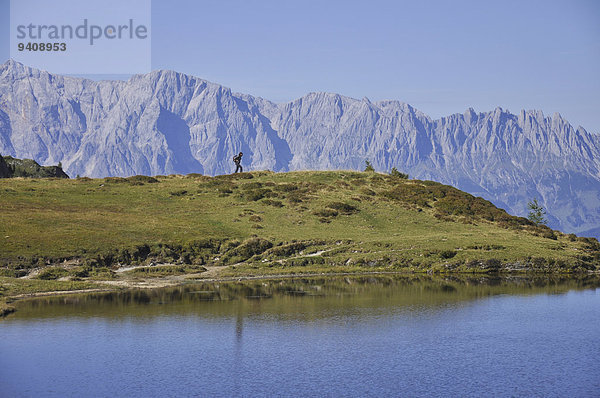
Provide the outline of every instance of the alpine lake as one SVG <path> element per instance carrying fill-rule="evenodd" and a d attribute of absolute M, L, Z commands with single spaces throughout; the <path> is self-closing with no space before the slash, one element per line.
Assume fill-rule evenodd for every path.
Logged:
<path fill-rule="evenodd" d="M 170 288 L 45 297 L 17 301 L 17 311 L 0 321 L 0 397 L 233 397 L 290 396 L 375 397 L 388 396 L 417 397 L 600 397 L 600 281 L 599 277 L 519 276 L 512 277 L 399 275 L 390 274 L 253 280 L 191 284 Z"/>

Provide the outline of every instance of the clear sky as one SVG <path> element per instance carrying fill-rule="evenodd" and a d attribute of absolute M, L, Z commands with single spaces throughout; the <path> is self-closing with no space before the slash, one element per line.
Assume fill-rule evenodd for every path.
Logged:
<path fill-rule="evenodd" d="M 153 0 L 152 5 L 152 69 L 171 69 L 195 75 L 230 87 L 235 91 L 256 95 L 278 102 L 289 101 L 312 91 L 334 92 L 357 98 L 367 97 L 372 100 L 395 99 L 407 102 L 435 118 L 473 108 L 477 111 L 488 111 L 500 106 L 513 112 L 523 109 L 541 109 L 548 115 L 558 111 L 575 126 L 581 125 L 591 132 L 600 133 L 600 0 L 493 1 L 477 0 L 431 0 L 415 1 L 371 0 L 355 1 L 299 0 L 295 1 L 273 0 Z M 0 0 L 0 53 L 9 58 L 8 29 L 8 0 Z"/>

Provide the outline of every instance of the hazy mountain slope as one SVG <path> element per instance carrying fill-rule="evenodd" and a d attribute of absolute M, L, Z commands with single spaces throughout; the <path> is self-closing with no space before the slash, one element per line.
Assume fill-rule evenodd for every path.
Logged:
<path fill-rule="evenodd" d="M 306 169 L 362 169 L 368 158 L 380 172 L 396 167 L 416 178 L 437 180 L 481 196 L 517 215 L 526 215 L 526 202 L 536 196 L 547 207 L 551 226 L 569 232 L 589 231 L 597 236 L 600 225 L 600 138 L 580 128 L 575 129 L 558 115 L 546 117 L 539 111 L 522 111 L 515 115 L 499 108 L 491 112 L 477 113 L 472 110 L 435 120 L 402 102 L 359 100 L 328 93 L 312 93 L 289 103 L 277 104 L 248 95 L 232 93 L 230 89 L 198 78 L 170 71 L 158 71 L 133 77 L 128 81 L 93 81 L 53 75 L 10 61 L 0 66 L 0 154 L 34 159 L 42 164 L 62 163 L 68 174 L 93 176 L 184 173 L 195 172 L 213 175 L 233 172 L 232 155 L 244 151 L 243 165 L 247 169 L 268 169 L 279 171 Z"/>

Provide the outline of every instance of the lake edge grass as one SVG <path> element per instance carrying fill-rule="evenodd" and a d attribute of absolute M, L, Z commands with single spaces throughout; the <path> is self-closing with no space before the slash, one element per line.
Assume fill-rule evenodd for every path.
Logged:
<path fill-rule="evenodd" d="M 572 274 L 597 272 L 600 267 L 600 246 L 596 240 L 559 232 L 510 215 L 486 201 L 445 185 L 429 181 L 410 180 L 382 174 L 347 171 L 278 173 L 257 172 L 211 177 L 198 175 L 89 179 L 0 179 L 0 274 L 16 280 L 37 273 L 36 280 L 92 283 L 124 279 L 124 274 L 114 272 L 125 266 L 146 267 L 149 273 L 158 263 L 181 267 L 224 267 L 221 275 L 242 276 L 300 272 L 317 273 L 380 271 L 424 273 L 551 273 Z"/>

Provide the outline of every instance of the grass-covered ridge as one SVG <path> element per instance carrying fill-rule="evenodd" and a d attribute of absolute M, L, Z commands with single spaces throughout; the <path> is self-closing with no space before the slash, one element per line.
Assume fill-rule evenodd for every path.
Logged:
<path fill-rule="evenodd" d="M 446 272 L 490 272 L 503 271 L 584 272 L 597 270 L 600 263 L 600 246 L 595 239 L 581 238 L 534 225 L 526 219 L 512 216 L 487 201 L 445 185 L 429 181 L 409 180 L 396 176 L 345 171 L 280 173 L 258 172 L 209 177 L 199 175 L 88 179 L 0 179 L 0 274 L 9 277 L 23 277 L 36 268 L 37 278 L 83 280 L 118 279 L 123 275 L 113 272 L 120 267 L 136 265 L 149 267 L 161 263 L 189 265 L 172 271 L 143 269 L 134 274 L 169 275 L 201 270 L 214 266 L 229 266 L 222 272 L 228 275 L 251 274 L 276 274 L 292 272 L 337 272 L 374 270 Z"/>
<path fill-rule="evenodd" d="M 38 163 L 31 159 L 19 159 L 8 156 L 0 156 L 0 178 L 24 177 L 41 178 L 69 178 L 67 174 L 62 169 L 61 165 L 55 166 L 40 166 Z"/>

